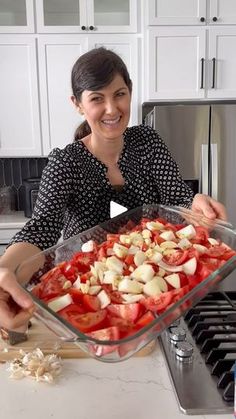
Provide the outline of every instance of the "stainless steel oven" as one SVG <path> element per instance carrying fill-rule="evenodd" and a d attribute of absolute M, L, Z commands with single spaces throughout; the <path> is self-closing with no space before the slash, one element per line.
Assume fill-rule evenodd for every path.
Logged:
<path fill-rule="evenodd" d="M 224 280 L 215 291 L 209 294 L 185 315 L 176 322 L 160 336 L 160 342 L 180 410 L 187 414 L 212 414 L 233 413 L 234 393 L 234 366 L 236 359 L 236 274 L 232 273 L 229 277 Z"/>

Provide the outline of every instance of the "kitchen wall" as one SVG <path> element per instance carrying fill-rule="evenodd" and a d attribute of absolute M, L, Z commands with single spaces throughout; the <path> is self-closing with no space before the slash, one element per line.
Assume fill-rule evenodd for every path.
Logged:
<path fill-rule="evenodd" d="M 6 186 L 10 186 L 13 198 L 13 206 L 15 210 L 23 211 L 23 195 L 24 187 L 22 183 L 24 179 L 32 177 L 41 177 L 42 171 L 45 166 L 47 162 L 47 158 L 0 158 L 0 188 Z"/>

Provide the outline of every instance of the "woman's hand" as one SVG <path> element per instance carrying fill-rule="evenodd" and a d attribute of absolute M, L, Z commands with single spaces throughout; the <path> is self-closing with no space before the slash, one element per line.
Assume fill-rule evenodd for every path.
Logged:
<path fill-rule="evenodd" d="M 206 217 L 213 220 L 213 219 L 218 218 L 223 220 L 227 220 L 227 215 L 226 210 L 223 204 L 220 203 L 209 196 L 202 194 L 196 194 L 194 197 L 191 208 L 194 212 L 201 213 Z"/>
<path fill-rule="evenodd" d="M 30 297 L 20 286 L 17 282 L 15 275 L 9 270 L 1 267 L 0 272 L 0 326 L 10 330 L 16 330 L 20 327 L 27 324 L 34 311 L 34 305 L 33 301 Z"/>

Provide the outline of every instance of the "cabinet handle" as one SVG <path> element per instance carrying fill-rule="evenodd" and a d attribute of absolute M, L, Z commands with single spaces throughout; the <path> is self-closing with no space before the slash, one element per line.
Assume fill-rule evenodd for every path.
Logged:
<path fill-rule="evenodd" d="M 205 17 L 201 17 L 200 20 L 201 22 L 205 22 Z"/>
<path fill-rule="evenodd" d="M 215 16 L 211 19 L 215 22 L 218 20 L 216 16 Z"/>
<path fill-rule="evenodd" d="M 212 85 L 212 89 L 216 88 L 215 87 L 215 78 L 216 64 L 216 58 L 212 58 L 213 70 Z"/>
<path fill-rule="evenodd" d="M 94 26 L 90 25 L 92 26 L 89 26 L 90 31 L 91 30 L 94 30 L 95 29 Z"/>
<path fill-rule="evenodd" d="M 86 26 L 82 25 L 84 26 L 81 26 L 81 28 L 83 31 L 86 30 Z"/>
<path fill-rule="evenodd" d="M 201 76 L 200 89 L 203 89 L 204 87 L 204 60 L 205 62 L 204 58 L 201 58 Z"/>

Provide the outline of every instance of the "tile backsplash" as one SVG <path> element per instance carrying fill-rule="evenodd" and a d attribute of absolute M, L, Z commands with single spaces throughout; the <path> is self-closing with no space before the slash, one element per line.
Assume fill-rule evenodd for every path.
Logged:
<path fill-rule="evenodd" d="M 10 186 L 13 198 L 13 209 L 22 211 L 24 210 L 23 205 L 24 200 L 22 180 L 32 177 L 41 177 L 42 172 L 47 163 L 47 158 L 0 158 L 0 187 Z"/>

